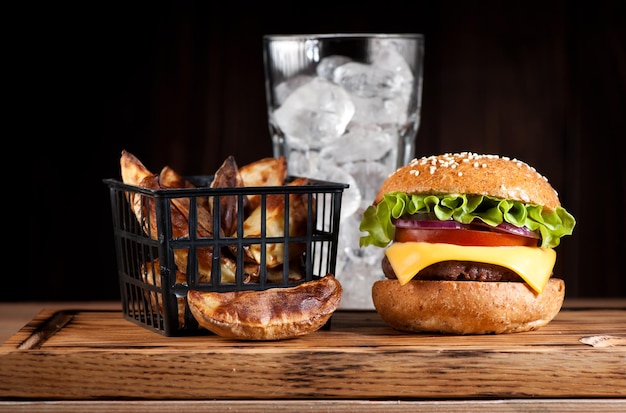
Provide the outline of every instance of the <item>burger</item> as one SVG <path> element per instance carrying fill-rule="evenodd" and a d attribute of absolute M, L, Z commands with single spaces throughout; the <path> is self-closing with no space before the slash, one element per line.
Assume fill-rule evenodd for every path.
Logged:
<path fill-rule="evenodd" d="M 562 207 L 557 193 L 545 177 L 523 161 L 500 156 L 464 152 L 417 158 L 392 173 L 381 186 L 373 203 L 364 212 L 359 229 L 366 234 L 360 238 L 360 245 L 385 248 L 385 255 L 381 263 L 385 278 L 372 284 L 372 298 L 376 310 L 388 325 L 398 330 L 409 332 L 433 332 L 455 334 L 498 334 L 535 330 L 549 323 L 561 309 L 565 293 L 564 280 L 552 276 L 556 260 L 555 249 L 563 236 L 571 235 L 576 222 L 573 216 Z"/>

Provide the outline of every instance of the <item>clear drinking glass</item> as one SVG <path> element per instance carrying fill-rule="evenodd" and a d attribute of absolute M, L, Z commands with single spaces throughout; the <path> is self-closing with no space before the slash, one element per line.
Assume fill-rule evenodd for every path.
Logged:
<path fill-rule="evenodd" d="M 415 157 L 415 138 L 419 126 L 423 77 L 424 37 L 420 34 L 304 34 L 300 35 L 266 35 L 263 39 L 268 116 L 274 156 L 286 156 L 290 175 L 302 176 L 350 184 L 343 194 L 336 271 L 336 275 L 344 288 L 341 309 L 372 309 L 371 288 L 373 281 L 384 278 L 381 267 L 383 249 L 374 247 L 359 248 L 359 225 L 363 212 L 372 202 L 378 189 L 389 174 Z"/>

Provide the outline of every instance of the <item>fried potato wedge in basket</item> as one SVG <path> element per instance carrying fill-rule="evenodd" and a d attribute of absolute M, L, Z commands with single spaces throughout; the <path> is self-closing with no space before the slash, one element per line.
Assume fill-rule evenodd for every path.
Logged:
<path fill-rule="evenodd" d="M 120 161 L 122 181 L 126 184 L 153 189 L 194 188 L 193 184 L 168 167 L 163 168 L 160 174 L 154 174 L 147 169 L 140 160 L 124 149 Z M 153 239 L 157 239 L 156 207 L 154 199 L 137 193 L 127 192 L 128 199 L 135 216 L 145 232 Z M 172 228 L 172 236 L 176 238 L 189 238 L 189 198 L 173 198 L 170 213 Z M 198 218 L 197 237 L 212 237 L 210 213 L 207 200 L 197 197 L 197 212 Z M 209 279 L 211 272 L 213 252 L 211 247 L 197 249 L 197 257 L 199 277 Z M 179 271 L 187 273 L 188 249 L 176 249 L 174 253 L 174 259 Z M 234 272 L 222 271 L 223 282 L 234 282 Z M 228 267 L 228 263 L 224 263 Z"/>
<path fill-rule="evenodd" d="M 184 178 L 169 166 L 165 166 L 159 174 L 158 182 L 159 186 L 164 189 L 196 188 L 193 184 Z M 208 199 L 205 197 L 196 197 L 197 208 L 197 223 L 199 227 L 198 235 L 203 236 L 211 236 L 213 233 L 212 222 Z M 172 198 L 172 202 L 181 214 L 188 219 L 190 208 L 190 200 L 187 198 Z"/>
<path fill-rule="evenodd" d="M 211 284 L 212 264 L 220 263 L 221 283 L 237 283 L 237 261 L 243 264 L 243 283 L 276 283 L 277 287 L 264 290 L 246 289 L 231 291 L 198 291 L 190 284 L 186 297 L 177 297 L 179 325 L 184 326 L 187 306 L 200 326 L 224 337 L 252 340 L 275 340 L 300 336 L 316 330 L 325 325 L 341 301 L 342 287 L 332 274 L 303 283 L 305 273 L 303 255 L 306 249 L 310 218 L 315 219 L 315 204 L 314 194 L 293 192 L 286 189 L 279 192 L 273 191 L 248 194 L 243 199 L 232 191 L 213 191 L 205 196 L 174 196 L 169 199 L 171 230 L 173 239 L 192 239 L 190 232 L 197 231 L 195 238 L 236 237 L 241 230 L 243 237 L 260 239 L 250 243 L 227 243 L 217 251 L 203 245 L 195 248 L 174 248 L 175 279 L 168 282 L 188 285 L 188 263 L 197 264 L 199 284 Z M 296 178 L 287 184 L 287 166 L 285 158 L 266 158 L 239 168 L 231 155 L 223 163 L 212 178 L 210 186 L 215 189 L 226 188 L 277 186 L 310 186 L 308 178 Z M 133 155 L 124 150 L 121 157 L 122 181 L 126 184 L 154 190 L 195 188 L 194 184 L 168 166 L 161 169 L 160 173 L 154 174 Z M 159 239 L 156 204 L 163 199 L 127 190 L 126 196 L 134 214 L 144 232 L 152 239 Z M 157 258 L 150 262 L 141 263 L 141 279 L 147 283 L 161 288 L 161 261 Z M 146 291 L 146 299 L 151 307 L 163 313 L 163 297 L 151 289 Z M 193 210 L 197 211 L 195 227 L 190 225 L 190 218 Z M 290 237 L 302 237 L 302 241 L 286 240 L 285 233 Z M 189 257 L 191 250 L 196 251 L 197 257 Z M 239 256 L 237 248 L 242 248 L 243 258 Z M 263 282 L 260 278 L 263 274 L 267 276 Z M 263 241 L 273 237 L 276 241 Z M 213 218 L 219 212 L 219 220 Z M 213 222 L 221 228 L 213 228 Z M 243 218 L 241 225 L 236 222 Z"/>
<path fill-rule="evenodd" d="M 187 295 L 187 299 L 190 311 L 200 326 L 222 337 L 243 340 L 277 340 L 293 338 L 311 333 L 321 328 L 329 319 L 341 302 L 342 286 L 331 273 L 324 277 L 287 288 L 273 288 L 261 291 L 209 292 L 190 290 Z"/>
<path fill-rule="evenodd" d="M 247 186 L 284 186 L 287 175 L 286 158 L 264 158 L 239 168 L 233 156 L 229 156 L 218 169 L 211 184 L 211 188 L 227 188 Z M 140 160 L 124 149 L 120 160 L 122 181 L 127 184 L 152 189 L 196 188 L 193 184 L 167 165 L 157 174 L 152 173 Z M 144 230 L 151 238 L 157 239 L 156 207 L 154 199 L 137 193 L 128 192 L 127 196 L 133 212 Z M 285 200 L 283 195 L 277 194 L 266 195 L 266 237 L 280 237 L 284 235 Z M 172 235 L 176 238 L 189 238 L 190 199 L 185 197 L 171 198 L 170 214 L 172 225 Z M 289 236 L 306 235 L 308 201 L 305 195 L 289 194 Z M 236 196 L 223 196 L 219 198 L 220 220 L 220 235 L 236 236 L 238 204 Z M 243 203 L 246 210 L 243 237 L 261 237 L 261 224 L 262 216 L 260 195 L 252 195 Z M 197 237 L 212 237 L 214 232 L 212 227 L 213 205 L 212 198 L 196 197 Z M 246 266 L 245 270 L 246 282 L 257 280 L 261 261 L 261 244 L 256 244 L 245 248 Z M 197 261 L 200 282 L 204 282 L 210 279 L 213 260 L 212 248 L 197 248 Z M 266 247 L 266 265 L 268 269 L 276 269 L 280 273 L 280 267 L 284 262 L 284 243 L 268 243 Z M 224 255 L 220 256 L 222 282 L 235 282 L 236 267 L 234 257 L 237 253 L 235 246 L 230 247 L 233 256 Z M 177 269 L 186 274 L 189 250 L 185 249 L 178 249 L 173 253 Z M 305 249 L 305 244 L 290 243 L 288 259 L 297 259 Z M 306 185 L 309 181 L 305 178 L 297 178 L 288 185 Z M 302 278 L 295 273 L 288 279 L 297 281 Z M 269 281 L 283 278 L 270 276 Z"/>
<path fill-rule="evenodd" d="M 285 230 L 285 196 L 281 194 L 271 194 L 266 197 L 265 213 L 265 237 L 282 237 L 286 232 L 291 236 L 305 235 L 307 230 L 308 200 L 306 194 L 290 193 L 289 198 L 289 218 L 288 222 L 289 228 Z M 243 226 L 244 232 L 244 237 L 261 237 L 263 213 L 261 204 L 250 215 L 244 222 Z M 284 263 L 285 243 L 267 243 L 266 248 L 266 267 L 274 268 Z M 302 254 L 307 246 L 303 243 L 290 243 L 288 258 L 292 259 Z M 258 263 L 261 262 L 262 244 L 255 244 L 248 247 L 246 253 Z M 297 178 L 289 185 L 307 185 L 308 178 Z"/>
<path fill-rule="evenodd" d="M 229 156 L 217 170 L 211 183 L 211 188 L 229 188 L 244 187 L 244 182 L 240 175 L 238 167 L 233 156 Z M 237 195 L 219 196 L 220 227 L 222 235 L 232 235 L 235 231 L 237 227 L 237 214 L 238 208 Z M 212 213 L 214 214 L 213 205 L 213 199 L 211 196 L 208 201 Z M 244 202 L 244 210 L 245 210 L 247 202 Z"/>
<path fill-rule="evenodd" d="M 155 174 L 148 170 L 140 160 L 130 153 L 124 150 L 120 159 L 121 173 L 122 181 L 126 184 L 138 186 L 144 186 L 144 182 L 149 178 L 154 178 Z M 152 226 L 152 231 L 149 227 L 149 223 L 145 221 L 149 215 L 145 213 L 141 195 L 129 192 L 127 198 L 133 212 L 144 231 L 152 237 L 156 237 L 156 225 Z"/>
<path fill-rule="evenodd" d="M 195 188 L 193 184 L 185 179 L 171 168 L 167 166 L 163 168 L 159 174 L 155 174 L 146 168 L 141 161 L 129 152 L 124 150 L 120 160 L 122 181 L 126 184 L 152 189 L 166 189 Z M 145 226 L 149 225 L 145 221 L 149 216 L 151 220 L 156 220 L 155 206 L 153 201 L 143 200 L 140 194 L 128 192 L 129 202 L 139 222 L 143 224 L 144 229 L 151 237 L 156 238 L 156 232 L 157 228 L 154 222 L 150 222 L 150 230 Z M 176 222 L 175 230 L 181 231 L 174 236 L 180 236 L 188 233 L 189 199 L 185 198 L 172 198 L 171 216 Z M 207 199 L 198 196 L 197 201 L 199 236 L 212 236 L 211 222 L 212 222 Z"/>
<path fill-rule="evenodd" d="M 239 168 L 239 172 L 243 180 L 245 186 L 249 187 L 266 186 L 280 186 L 284 184 L 287 176 L 287 162 L 285 157 L 273 158 L 265 158 L 252 162 Z"/>
<path fill-rule="evenodd" d="M 160 261 L 157 257 L 154 261 L 143 264 L 141 270 L 142 280 L 151 285 L 155 285 L 161 288 Z M 152 291 L 146 291 L 145 294 L 146 298 L 149 302 L 152 309 L 156 309 L 159 313 L 163 314 L 163 299 L 159 293 Z M 185 325 L 184 318 L 186 301 L 186 297 L 177 297 L 178 317 L 179 326 Z M 186 284 L 186 275 L 180 271 L 176 271 L 175 278 L 175 282 L 179 284 Z"/>
<path fill-rule="evenodd" d="M 286 157 L 276 158 L 264 158 L 240 167 L 239 172 L 245 187 L 281 186 L 284 185 L 288 173 Z M 261 195 L 250 195 L 248 198 L 248 210 L 252 211 L 259 207 L 261 200 Z"/>

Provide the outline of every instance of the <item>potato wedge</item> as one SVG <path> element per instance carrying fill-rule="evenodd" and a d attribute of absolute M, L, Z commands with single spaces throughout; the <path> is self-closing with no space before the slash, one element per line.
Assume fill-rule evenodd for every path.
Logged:
<path fill-rule="evenodd" d="M 123 150 L 121 155 L 120 162 L 122 180 L 125 184 L 139 186 L 140 182 L 148 176 L 150 175 L 154 175 L 139 159 L 129 152 L 125 150 Z"/>
<path fill-rule="evenodd" d="M 275 288 L 262 291 L 208 292 L 190 290 L 187 295 L 187 299 L 190 311 L 200 326 L 222 337 L 243 340 L 278 340 L 292 338 L 308 334 L 317 330 L 325 324 L 340 304 L 342 293 L 342 286 L 331 273 L 324 277 L 287 288 Z"/>
<path fill-rule="evenodd" d="M 173 206 L 171 209 L 172 225 L 176 224 L 178 237 L 187 238 L 189 234 L 190 198 L 182 197 L 171 198 L 171 202 Z M 197 237 L 213 238 L 212 219 L 212 215 L 209 209 L 208 199 L 204 197 L 196 197 Z M 158 177 L 158 186 L 163 189 L 195 188 L 195 186 L 167 165 L 161 171 Z M 211 273 L 213 252 L 211 247 L 197 249 L 198 272 L 200 281 L 205 282 L 210 279 Z M 186 274 L 188 271 L 187 267 L 188 259 L 188 250 L 180 249 L 174 250 L 175 262 L 179 270 Z M 225 282 L 234 282 L 234 273 L 222 270 L 222 277 Z M 227 268 L 234 267 L 234 262 L 225 262 L 229 258 L 222 258 L 222 267 Z"/>
<path fill-rule="evenodd" d="M 285 233 L 285 196 L 281 194 L 269 194 L 266 199 L 266 212 L 265 237 L 283 237 Z M 293 236 L 305 236 L 307 231 L 308 200 L 306 194 L 290 193 L 289 198 L 289 208 L 288 235 Z M 262 237 L 262 206 L 258 206 L 243 223 L 244 237 Z M 273 268 L 285 263 L 285 243 L 267 243 L 266 248 L 266 267 Z M 303 253 L 306 247 L 304 243 L 290 243 L 288 261 Z M 261 263 L 261 244 L 253 244 L 246 249 L 246 253 L 258 263 Z M 289 185 L 307 185 L 308 178 L 298 178 Z"/>
<path fill-rule="evenodd" d="M 270 157 L 261 159 L 243 166 L 238 170 L 243 180 L 244 186 L 249 187 L 278 186 L 284 186 L 288 171 L 286 158 L 284 157 L 274 158 Z M 260 204 L 261 195 L 251 195 L 247 197 L 249 203 L 248 212 L 255 210 Z"/>
<path fill-rule="evenodd" d="M 190 188 L 194 186 L 169 167 L 165 167 L 158 175 L 150 172 L 141 161 L 128 151 L 123 150 L 120 161 L 122 181 L 127 184 L 150 189 L 185 188 Z M 156 219 L 156 206 L 153 198 L 136 193 L 128 192 L 127 196 L 132 209 L 144 232 L 153 239 L 158 239 L 158 229 Z M 172 198 L 170 213 L 173 238 L 189 238 L 189 198 Z M 205 201 L 200 199 L 197 205 L 198 218 L 197 237 L 211 237 L 211 214 Z M 211 247 L 197 249 L 197 258 L 199 278 L 209 280 L 211 273 L 213 252 Z M 179 271 L 186 274 L 188 262 L 188 249 L 175 249 L 174 254 L 174 261 Z M 222 271 L 222 282 L 233 282 L 235 278 L 233 271 Z M 222 267 L 227 269 L 235 266 L 234 262 L 225 256 L 222 260 Z"/>
<path fill-rule="evenodd" d="M 151 189 L 162 189 L 159 180 L 159 175 L 154 174 L 147 169 L 140 160 L 126 150 L 123 150 L 120 161 L 122 181 L 126 184 Z M 157 239 L 156 210 L 154 199 L 137 193 L 127 192 L 127 198 L 136 217 L 145 232 L 153 239 Z M 182 214 L 174 205 L 171 210 L 173 237 L 183 237 L 188 236 L 188 232 L 187 217 Z"/>
<path fill-rule="evenodd" d="M 304 266 L 299 258 L 289 263 L 289 271 L 287 279 L 287 283 L 291 283 L 295 284 L 303 280 L 305 276 L 304 274 L 305 270 Z M 277 283 L 281 284 L 285 283 L 283 271 L 284 271 L 283 265 L 273 268 L 267 268 L 267 274 L 266 278 L 268 283 Z M 254 282 L 260 282 L 260 274 L 258 270 L 255 274 L 252 274 L 251 281 Z M 255 265 L 260 269 L 260 265 L 256 264 Z"/>
<path fill-rule="evenodd" d="M 198 235 L 204 237 L 212 237 L 213 233 L 211 214 L 207 197 L 196 197 L 196 208 L 198 231 Z M 191 188 L 196 188 L 193 184 L 184 178 L 170 167 L 166 165 L 161 171 L 158 178 L 158 183 L 161 188 L 166 189 Z M 182 197 L 180 198 L 172 198 L 172 202 L 184 217 L 190 217 L 190 199 Z"/>
<path fill-rule="evenodd" d="M 146 168 L 141 161 L 132 154 L 123 149 L 120 161 L 122 182 L 129 185 L 144 186 L 144 182 L 151 185 L 154 181 L 148 179 L 155 178 L 156 175 Z M 142 228 L 145 232 L 151 236 L 156 236 L 156 225 L 152 226 L 153 231 L 149 231 L 147 219 L 148 215 L 144 209 L 141 195 L 133 192 L 127 192 L 126 196 L 131 208 Z"/>
<path fill-rule="evenodd" d="M 148 262 L 142 265 L 141 272 L 142 280 L 151 285 L 155 285 L 161 288 L 160 261 L 158 258 L 151 262 Z M 163 315 L 163 296 L 159 293 L 146 289 L 144 292 L 146 298 L 150 303 L 152 310 L 156 309 L 159 314 Z M 179 297 L 177 299 L 178 321 L 180 326 L 184 326 L 185 322 L 184 318 L 186 301 L 186 297 Z M 185 274 L 180 271 L 176 271 L 175 277 L 176 283 L 185 284 L 187 283 Z"/>
<path fill-rule="evenodd" d="M 240 175 L 238 167 L 233 156 L 229 156 L 218 169 L 210 186 L 213 188 L 228 188 L 243 187 L 244 183 Z M 231 236 L 236 231 L 237 225 L 237 215 L 238 207 L 237 196 L 233 195 L 219 196 L 219 207 L 221 230 L 221 235 Z M 214 213 L 213 206 L 214 202 L 212 198 L 208 199 L 212 214 Z M 244 208 L 246 208 L 245 201 Z"/>
<path fill-rule="evenodd" d="M 127 151 L 123 149 L 120 161 L 122 181 L 127 184 L 152 189 L 164 189 L 195 188 L 193 184 L 185 179 L 171 168 L 167 166 L 163 168 L 159 174 L 154 174 L 144 166 L 140 160 Z M 148 230 L 146 219 L 156 220 L 155 205 L 152 199 L 136 193 L 128 193 L 128 198 L 134 213 L 146 232 L 153 238 L 157 238 L 155 222 L 150 222 L 150 230 Z M 188 236 L 189 198 L 172 198 L 171 217 L 175 221 L 174 236 L 179 237 Z M 211 217 L 206 199 L 198 197 L 197 203 L 198 223 L 198 236 L 207 237 L 212 236 Z"/>
<path fill-rule="evenodd" d="M 249 187 L 260 186 L 282 186 L 285 182 L 287 175 L 287 162 L 285 157 L 274 158 L 268 157 L 247 164 L 239 168 L 239 172 L 243 180 L 245 186 Z"/>

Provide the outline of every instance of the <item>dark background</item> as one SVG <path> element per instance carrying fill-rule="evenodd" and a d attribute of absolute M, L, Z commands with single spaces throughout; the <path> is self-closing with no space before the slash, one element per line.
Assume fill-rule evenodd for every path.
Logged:
<path fill-rule="evenodd" d="M 240 165 L 272 154 L 266 116 L 261 37 L 270 33 L 388 32 L 421 32 L 426 38 L 422 122 L 416 141 L 417 156 L 464 150 L 505 155 L 526 161 L 547 177 L 559 193 L 562 203 L 579 221 L 573 235 L 562 240 L 554 273 L 565 280 L 567 297 L 626 297 L 626 279 L 622 266 L 626 252 L 626 183 L 623 151 L 619 150 L 626 134 L 626 70 L 625 1 L 549 1 L 360 1 L 351 6 L 267 2 L 254 11 L 239 3 L 192 2 L 97 2 L 71 9 L 36 10 L 37 19 L 27 26 L 34 31 L 32 50 L 16 57 L 24 66 L 23 96 L 29 115 L 22 126 L 37 137 L 19 155 L 31 172 L 29 206 L 20 210 L 30 223 L 28 261 L 8 271 L 1 300 L 96 300 L 119 299 L 108 190 L 101 179 L 119 177 L 120 150 L 128 149 L 154 172 L 167 165 L 186 175 L 212 174 L 227 156 L 233 154 Z"/>

